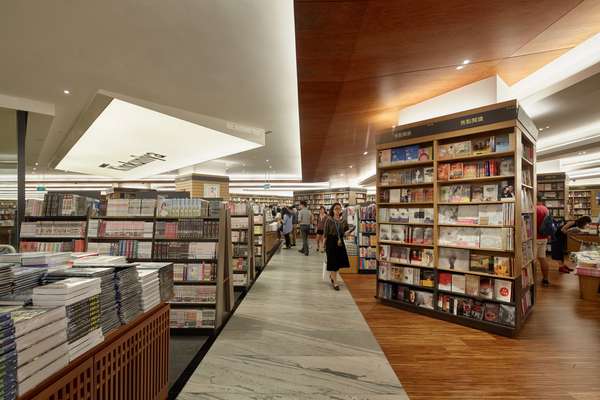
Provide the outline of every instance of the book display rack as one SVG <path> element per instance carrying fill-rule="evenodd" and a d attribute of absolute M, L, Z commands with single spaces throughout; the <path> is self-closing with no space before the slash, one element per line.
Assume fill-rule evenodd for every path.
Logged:
<path fill-rule="evenodd" d="M 272 214 L 268 210 L 264 213 L 263 222 L 264 220 L 263 229 L 263 235 L 262 239 L 263 243 L 263 253 L 264 255 L 263 260 L 265 266 L 267 266 L 272 256 L 274 255 L 281 245 L 282 239 L 278 230 L 278 224 L 275 220 Z"/>
<path fill-rule="evenodd" d="M 539 201 L 547 207 L 551 215 L 555 221 L 564 222 L 565 218 L 568 214 L 567 202 L 568 196 L 568 181 L 565 173 L 546 173 L 542 174 L 537 174 L 537 190 Z"/>
<path fill-rule="evenodd" d="M 271 257 L 274 253 L 276 249 L 273 248 L 278 241 L 277 231 L 269 231 L 271 225 L 274 221 L 271 210 L 259 204 L 253 204 L 252 207 L 254 211 L 253 235 L 254 251 L 255 279 L 257 278 L 258 274 L 268 263 Z M 267 248 L 267 242 L 272 246 Z M 267 240 L 267 236 L 269 236 L 270 240 Z"/>
<path fill-rule="evenodd" d="M 378 136 L 377 194 L 378 272 L 376 297 L 383 303 L 448 321 L 507 336 L 516 336 L 530 314 L 535 302 L 534 256 L 535 196 L 535 148 L 537 129 L 514 100 L 399 127 Z"/>
<path fill-rule="evenodd" d="M 233 276 L 233 285 L 235 290 L 245 290 L 251 285 L 254 280 L 256 275 L 253 246 L 254 240 L 254 220 L 253 207 L 247 202 L 238 203 L 229 201 L 228 206 L 230 214 L 230 218 L 231 252 L 231 269 Z"/>
<path fill-rule="evenodd" d="M 583 216 L 592 216 L 592 190 L 584 187 L 579 187 L 575 188 L 570 188 L 568 192 L 568 215 L 573 218 L 577 218 Z"/>
<path fill-rule="evenodd" d="M 358 215 L 358 236 L 359 260 L 358 273 L 368 274 L 377 272 L 377 226 L 376 222 L 377 214 L 377 209 L 376 204 L 372 204 L 360 205 Z"/>

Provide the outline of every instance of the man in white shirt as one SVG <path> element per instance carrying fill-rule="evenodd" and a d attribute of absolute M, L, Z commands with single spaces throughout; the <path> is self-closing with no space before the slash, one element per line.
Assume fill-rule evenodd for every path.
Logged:
<path fill-rule="evenodd" d="M 303 242 L 302 247 L 299 251 L 307 256 L 309 255 L 309 237 L 312 216 L 310 211 L 308 210 L 306 201 L 300 201 L 300 210 L 298 214 L 298 221 Z"/>

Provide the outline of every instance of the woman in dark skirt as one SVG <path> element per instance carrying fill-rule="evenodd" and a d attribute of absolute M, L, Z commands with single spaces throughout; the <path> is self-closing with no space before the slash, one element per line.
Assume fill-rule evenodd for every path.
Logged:
<path fill-rule="evenodd" d="M 350 266 L 344 242 L 344 237 L 349 229 L 349 225 L 342 215 L 342 207 L 340 203 L 335 203 L 330 207 L 329 216 L 324 225 L 325 246 L 327 259 L 327 270 L 330 274 L 330 278 L 332 285 L 335 290 L 340 290 L 337 281 L 337 276 L 339 268 L 346 268 Z"/>

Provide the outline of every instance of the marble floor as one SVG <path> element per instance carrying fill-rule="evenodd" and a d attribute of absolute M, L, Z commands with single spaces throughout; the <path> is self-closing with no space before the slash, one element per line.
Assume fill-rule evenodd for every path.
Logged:
<path fill-rule="evenodd" d="M 322 281 L 322 255 L 313 253 L 307 258 L 294 249 L 288 250 L 282 249 L 270 262 L 178 396 L 182 400 L 202 399 L 221 400 L 307 400 L 400 400 L 408 398 L 401 385 L 350 294 L 342 283 L 340 292 L 334 291 L 329 284 Z"/>

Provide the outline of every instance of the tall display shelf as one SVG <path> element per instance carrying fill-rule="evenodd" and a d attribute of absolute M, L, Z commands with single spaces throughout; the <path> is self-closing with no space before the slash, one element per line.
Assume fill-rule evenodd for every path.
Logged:
<path fill-rule="evenodd" d="M 367 194 L 366 197 L 366 203 L 375 203 L 377 198 L 376 194 Z"/>
<path fill-rule="evenodd" d="M 377 215 L 375 202 L 370 204 L 364 204 L 359 206 L 358 215 L 358 228 L 357 226 L 358 236 L 359 258 L 358 273 L 367 274 L 372 274 L 377 273 L 377 228 L 376 219 Z"/>
<path fill-rule="evenodd" d="M 358 215 L 359 213 L 359 206 L 347 206 L 343 211 L 347 222 L 352 230 L 344 237 L 345 245 L 349 261 L 350 268 L 341 269 L 341 272 L 348 273 L 358 273 L 360 258 L 360 251 L 358 239 L 359 231 L 358 233 L 359 223 Z"/>
<path fill-rule="evenodd" d="M 12 241 L 13 230 L 15 222 L 16 210 L 16 200 L 0 200 L 0 243 L 11 243 Z"/>
<path fill-rule="evenodd" d="M 582 187 L 570 187 L 568 193 L 568 210 L 567 215 L 573 218 L 577 218 L 583 216 L 592 216 L 592 201 L 593 203 L 592 191 L 590 188 Z"/>
<path fill-rule="evenodd" d="M 535 143 L 537 139 L 537 129 L 514 100 L 494 105 L 397 127 L 378 136 L 377 194 L 378 257 L 377 297 L 382 303 L 448 321 L 507 336 L 516 336 L 530 314 L 535 301 L 534 257 L 535 195 Z"/>
<path fill-rule="evenodd" d="M 228 206 L 230 213 L 231 247 L 230 259 L 233 276 L 233 283 L 234 289 L 241 290 L 246 290 L 251 284 L 255 277 L 255 270 L 253 246 L 254 240 L 254 230 L 253 226 L 254 222 L 253 208 L 248 202 L 238 203 L 234 202 L 230 202 Z"/>
<path fill-rule="evenodd" d="M 263 249 L 264 259 L 264 266 L 268 265 L 271 258 L 276 252 L 282 244 L 282 239 L 278 229 L 278 224 L 275 220 L 271 213 L 267 212 L 264 213 L 263 222 L 264 220 L 263 231 L 263 238 L 262 238 L 264 250 Z"/>
<path fill-rule="evenodd" d="M 546 173 L 542 174 L 537 174 L 537 179 L 538 195 L 540 202 L 546 206 L 553 217 L 555 221 L 564 221 L 568 213 L 567 201 L 568 197 L 568 180 L 565 173 Z"/>

